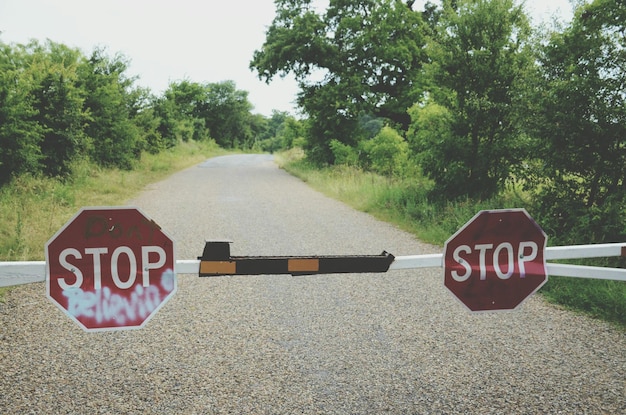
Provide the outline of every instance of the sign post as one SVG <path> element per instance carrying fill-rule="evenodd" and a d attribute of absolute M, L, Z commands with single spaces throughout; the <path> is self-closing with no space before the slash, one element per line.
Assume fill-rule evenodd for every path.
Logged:
<path fill-rule="evenodd" d="M 516 308 L 527 298 L 548 281 L 544 253 L 548 237 L 523 208 L 512 210 L 486 210 L 478 213 L 450 238 L 446 241 L 443 254 L 444 274 L 444 284 L 470 311 L 512 310 Z"/>
<path fill-rule="evenodd" d="M 115 208 L 83 208 L 58 231 L 47 243 L 45 248 L 46 262 L 46 286 L 48 298 L 86 331 L 97 331 L 140 328 L 172 297 L 176 290 L 174 242 L 157 224 L 135 208 L 119 207 Z"/>

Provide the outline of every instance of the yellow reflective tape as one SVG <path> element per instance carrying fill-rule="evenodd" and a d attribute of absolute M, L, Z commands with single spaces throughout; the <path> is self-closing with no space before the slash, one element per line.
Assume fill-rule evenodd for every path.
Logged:
<path fill-rule="evenodd" d="M 315 272 L 319 271 L 319 259 L 288 259 L 288 272 Z"/>
<path fill-rule="evenodd" d="M 225 274 L 236 274 L 236 262 L 232 261 L 200 261 L 200 274 L 216 274 L 220 275 Z"/>

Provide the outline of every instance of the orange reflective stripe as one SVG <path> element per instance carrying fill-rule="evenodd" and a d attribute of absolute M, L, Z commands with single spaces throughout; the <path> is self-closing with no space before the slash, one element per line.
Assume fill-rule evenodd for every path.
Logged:
<path fill-rule="evenodd" d="M 232 261 L 200 261 L 200 274 L 217 274 L 221 275 L 226 274 L 236 274 L 236 262 Z"/>
<path fill-rule="evenodd" d="M 319 259 L 288 259 L 288 272 L 319 272 Z"/>

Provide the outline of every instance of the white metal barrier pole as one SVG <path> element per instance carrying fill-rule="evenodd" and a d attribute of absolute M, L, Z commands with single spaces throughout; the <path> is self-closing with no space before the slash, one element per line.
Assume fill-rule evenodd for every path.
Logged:
<path fill-rule="evenodd" d="M 45 281 L 45 261 L 22 261 L 18 262 L 0 262 L 0 287 L 25 284 Z"/>
<path fill-rule="evenodd" d="M 30 261 L 0 262 L 0 287 L 18 285 L 45 281 L 45 261 Z M 198 274 L 200 261 L 198 260 L 177 260 L 175 266 L 175 272 L 178 274 Z"/>
<path fill-rule="evenodd" d="M 626 256 L 626 243 L 614 243 L 612 244 L 597 244 L 547 247 L 545 253 L 546 260 L 580 259 L 587 258 Z M 0 287 L 18 285 L 45 281 L 45 261 L 22 261 L 18 262 L 0 262 Z M 564 264 L 546 263 L 548 275 L 569 277 L 626 281 L 626 269 Z M 395 257 L 389 268 L 391 270 L 435 267 L 442 267 L 443 254 L 426 254 L 422 255 L 402 256 Z M 175 266 L 175 273 L 180 274 L 198 274 L 200 260 L 177 260 Z"/>

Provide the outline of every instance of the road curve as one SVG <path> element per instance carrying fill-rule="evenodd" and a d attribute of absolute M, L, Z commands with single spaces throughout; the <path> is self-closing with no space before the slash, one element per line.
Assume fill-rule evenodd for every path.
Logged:
<path fill-rule="evenodd" d="M 44 283 L 25 285 L 10 292 L 0 310 L 0 414 L 48 413 L 53 414 L 138 413 L 175 414 L 477 414 L 626 414 L 626 334 L 606 324 L 548 305 L 535 295 L 516 312 L 470 314 L 444 289 L 441 268 L 370 274 L 303 276 L 243 276 L 202 278 L 192 275 L 178 276 L 178 292 L 143 329 L 117 332 L 85 333 L 46 299 Z M 234 155 L 211 159 L 150 186 L 129 204 L 140 207 L 175 239 L 179 259 L 195 259 L 202 251 L 204 239 L 230 239 L 232 255 L 380 254 L 384 249 L 397 256 L 441 252 L 439 248 L 422 243 L 406 233 L 326 197 L 276 167 L 269 155 Z"/>

